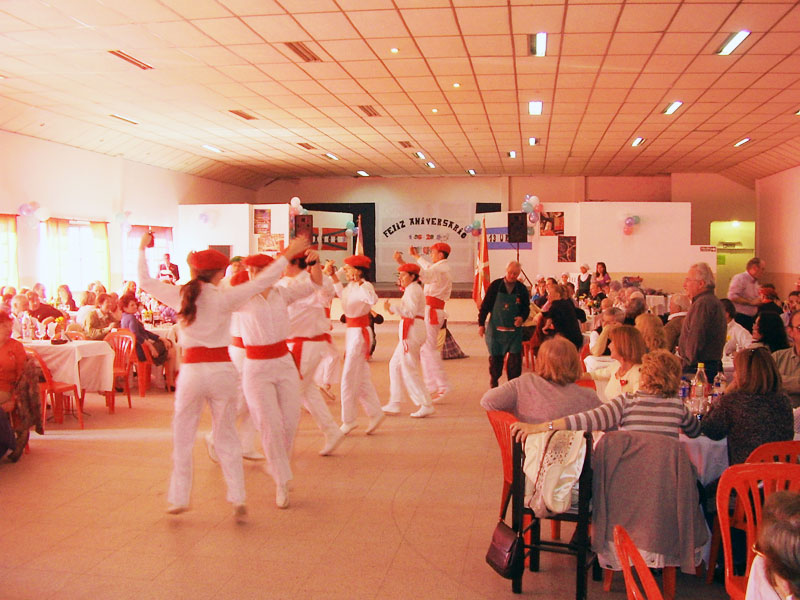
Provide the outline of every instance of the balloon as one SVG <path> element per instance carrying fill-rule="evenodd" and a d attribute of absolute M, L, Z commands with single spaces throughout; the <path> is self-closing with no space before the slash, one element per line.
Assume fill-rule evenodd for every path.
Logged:
<path fill-rule="evenodd" d="M 309 213 L 308 209 L 304 208 L 302 208 L 300 214 L 303 215 L 308 215 Z"/>
<path fill-rule="evenodd" d="M 476 237 L 480 236 L 481 234 L 481 230 L 479 229 L 473 229 L 472 231 L 472 235 Z"/>
<path fill-rule="evenodd" d="M 290 205 L 293 207 L 297 207 L 301 206 L 301 201 L 299 197 L 295 196 L 296 197 L 292 197 L 290 201 Z"/>
<path fill-rule="evenodd" d="M 639 216 L 635 215 L 632 218 L 635 225 L 636 225 L 640 224 L 641 220 Z"/>
<path fill-rule="evenodd" d="M 34 211 L 30 204 L 24 203 L 18 207 L 18 212 L 23 216 L 27 216 L 31 215 Z"/>
<path fill-rule="evenodd" d="M 47 208 L 41 207 L 35 211 L 35 216 L 38 218 L 40 222 L 46 222 L 50 217 L 50 212 Z"/>
<path fill-rule="evenodd" d="M 478 231 L 481 227 L 481 222 L 480 220 L 476 220 L 472 222 L 473 230 L 478 229 Z"/>
<path fill-rule="evenodd" d="M 356 225 L 356 227 L 354 227 L 352 231 L 353 233 L 353 235 L 358 235 L 359 231 L 359 229 Z"/>
<path fill-rule="evenodd" d="M 532 197 L 531 194 L 525 194 L 524 199 L 525 201 L 529 201 Z"/>
<path fill-rule="evenodd" d="M 465 232 L 469 233 L 473 231 L 473 226 L 470 224 L 464 227 Z"/>
<path fill-rule="evenodd" d="M 206 212 L 198 214 L 198 218 L 199 222 L 203 224 L 207 224 L 209 221 L 209 216 Z"/>
<path fill-rule="evenodd" d="M 535 211 L 528 214 L 528 219 L 530 223 L 534 223 L 538 222 L 539 218 L 539 214 Z"/>
<path fill-rule="evenodd" d="M 533 205 L 530 202 L 526 201 L 522 203 L 522 211 L 525 213 L 530 214 L 534 209 Z"/>
<path fill-rule="evenodd" d="M 34 201 L 30 203 L 31 208 L 34 212 L 40 208 L 40 204 L 39 203 Z"/>
<path fill-rule="evenodd" d="M 543 205 L 540 203 L 534 205 L 534 210 L 538 213 L 544 212 L 543 211 Z"/>
<path fill-rule="evenodd" d="M 351 230 L 355 227 L 355 223 L 352 221 L 347 221 L 345 225 L 346 229 Z"/>
<path fill-rule="evenodd" d="M 353 234 L 354 234 L 352 229 L 346 229 L 345 232 L 345 234 L 348 238 L 353 236 Z"/>
<path fill-rule="evenodd" d="M 536 196 L 531 196 L 531 197 L 529 200 L 530 203 L 535 206 L 540 204 L 540 199 Z"/>
<path fill-rule="evenodd" d="M 631 235 L 633 232 L 633 227 L 632 225 L 628 225 L 626 224 L 623 229 L 624 236 L 625 235 Z"/>
<path fill-rule="evenodd" d="M 634 219 L 631 217 L 627 217 L 624 222 L 625 226 L 628 227 L 632 227 L 635 223 Z"/>

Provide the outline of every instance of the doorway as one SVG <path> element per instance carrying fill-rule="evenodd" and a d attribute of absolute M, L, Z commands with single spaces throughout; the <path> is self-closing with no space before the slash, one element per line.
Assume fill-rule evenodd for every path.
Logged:
<path fill-rule="evenodd" d="M 716 293 L 717 297 L 725 297 L 731 280 L 733 276 L 744 271 L 747 263 L 755 254 L 755 221 L 712 221 L 710 227 L 710 243 L 717 248 L 717 262 Z"/>

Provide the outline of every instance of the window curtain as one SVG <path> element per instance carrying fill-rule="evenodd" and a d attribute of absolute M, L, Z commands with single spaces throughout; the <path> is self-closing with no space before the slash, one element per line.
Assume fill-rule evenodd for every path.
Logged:
<path fill-rule="evenodd" d="M 11 285 L 18 289 L 17 234 L 16 215 L 0 215 L 0 285 Z"/>
<path fill-rule="evenodd" d="M 47 253 L 45 283 L 48 291 L 54 291 L 60 284 L 67 284 L 74 293 L 87 289 L 90 282 L 99 280 L 108 289 L 110 274 L 107 222 L 90 222 L 51 218 L 46 221 L 46 249 Z"/>

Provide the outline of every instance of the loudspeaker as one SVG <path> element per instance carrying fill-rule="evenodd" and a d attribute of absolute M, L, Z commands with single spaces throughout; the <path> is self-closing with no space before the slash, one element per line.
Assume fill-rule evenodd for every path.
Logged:
<path fill-rule="evenodd" d="M 313 215 L 297 215 L 294 217 L 295 229 L 295 237 L 306 236 L 311 240 L 313 237 Z"/>
<path fill-rule="evenodd" d="M 526 224 L 527 215 L 523 212 L 518 213 L 510 212 L 508 215 L 508 243 L 523 243 L 527 242 L 527 222 Z"/>

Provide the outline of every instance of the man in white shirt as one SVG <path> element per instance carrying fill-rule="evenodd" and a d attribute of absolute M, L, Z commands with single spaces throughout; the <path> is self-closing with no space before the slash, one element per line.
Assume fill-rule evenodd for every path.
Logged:
<path fill-rule="evenodd" d="M 752 334 L 745 328 L 735 321 L 736 309 L 733 303 L 729 299 L 725 298 L 721 300 L 725 310 L 727 325 L 726 343 L 724 349 L 724 356 L 731 356 L 736 354 L 737 352 L 750 346 L 752 342 Z"/>
<path fill-rule="evenodd" d="M 736 321 L 748 330 L 751 331 L 760 302 L 760 287 L 759 280 L 765 269 L 765 261 L 756 257 L 747 262 L 745 272 L 735 275 L 731 280 L 727 296 L 733 303 L 737 311 Z"/>
<path fill-rule="evenodd" d="M 691 303 L 689 297 L 685 294 L 678 293 L 671 296 L 669 302 L 669 315 L 665 324 L 665 329 L 666 349 L 673 353 L 678 344 L 683 321 L 687 313 Z"/>

